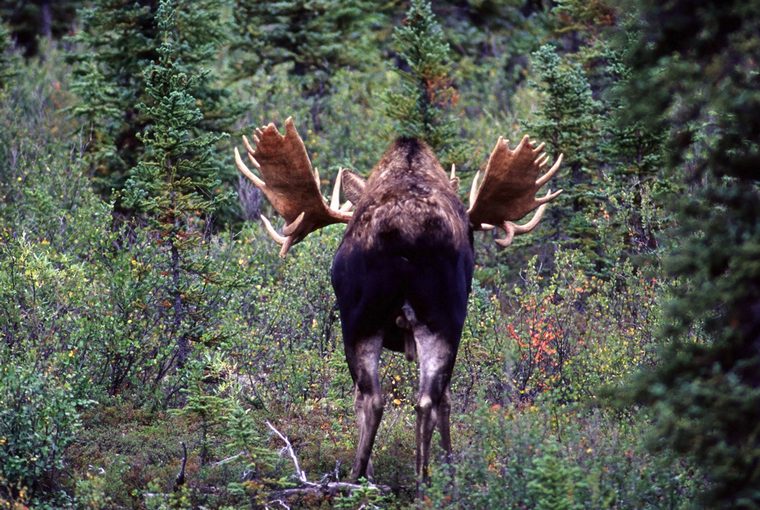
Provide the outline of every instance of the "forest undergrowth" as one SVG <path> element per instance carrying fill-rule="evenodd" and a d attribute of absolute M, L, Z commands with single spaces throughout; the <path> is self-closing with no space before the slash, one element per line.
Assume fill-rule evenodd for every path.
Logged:
<path fill-rule="evenodd" d="M 458 165 L 462 197 L 500 135 L 516 142 L 526 132 L 566 159 L 555 185 L 565 189 L 537 230 L 500 250 L 489 232 L 475 234 L 475 278 L 452 385 L 452 464 L 444 464 L 437 443 L 431 483 L 418 488 L 414 474 L 415 365 L 387 350 L 380 361 L 386 408 L 373 455 L 375 485 L 364 480 L 354 491 L 302 491 L 293 456 L 310 482 L 347 481 L 357 439 L 352 383 L 343 353 L 339 316 L 328 273 L 344 227 L 333 225 L 309 236 L 282 259 L 257 218 L 272 211 L 259 195 L 236 176 L 231 150 L 251 127 L 294 117 L 326 190 L 342 165 L 366 176 L 393 136 L 406 106 L 397 101 L 405 82 L 393 69 L 404 38 L 393 40 L 391 28 L 402 23 L 408 2 L 390 2 L 375 11 L 362 2 L 282 2 L 274 19 L 253 2 L 205 0 L 191 9 L 181 1 L 139 2 L 130 7 L 106 0 L 71 4 L 91 6 L 63 40 L 41 39 L 35 55 L 23 57 L 11 44 L 11 32 L 3 25 L 0 81 L 0 508 L 152 509 L 187 508 L 409 508 L 619 509 L 756 508 L 759 496 L 746 475 L 698 461 L 676 434 L 690 420 L 708 419 L 695 410 L 664 406 L 673 378 L 647 379 L 677 362 L 668 353 L 674 337 L 700 352 L 717 342 L 707 315 L 685 324 L 672 310 L 700 277 L 672 270 L 672 253 L 686 243 L 676 197 L 695 186 L 688 174 L 720 141 L 721 128 L 706 124 L 692 128 L 694 154 L 675 172 L 668 140 L 676 128 L 627 116 L 638 77 L 633 25 L 646 18 L 647 3 L 633 21 L 609 2 L 435 2 L 449 56 L 448 77 L 430 81 L 437 103 L 455 123 L 441 126 L 442 160 Z M 24 21 L 1 12 L 17 38 Z M 758 460 L 756 439 L 737 457 Z M 726 376 L 736 392 L 758 387 Z M 129 52 L 102 46 L 117 35 Z M 335 45 L 347 37 L 356 39 L 349 52 Z M 742 393 L 749 415 L 756 393 Z M 53 11 L 56 22 L 66 22 L 69 11 Z"/>

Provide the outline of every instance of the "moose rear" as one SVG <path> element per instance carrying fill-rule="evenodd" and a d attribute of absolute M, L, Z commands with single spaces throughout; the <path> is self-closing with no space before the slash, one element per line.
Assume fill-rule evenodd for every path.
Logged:
<path fill-rule="evenodd" d="M 365 181 L 349 171 L 340 170 L 329 205 L 321 195 L 319 180 L 292 121 L 288 119 L 284 137 L 273 124 L 254 132 L 255 149 L 244 136 L 249 161 L 262 173 L 263 180 L 250 171 L 235 148 L 236 165 L 264 194 L 287 223 L 281 235 L 262 217 L 268 232 L 282 246 L 281 256 L 310 232 L 334 222 L 349 223 L 333 262 L 332 281 L 340 311 L 345 353 L 355 389 L 355 405 L 359 440 L 350 478 L 373 477 L 370 456 L 383 412 L 384 401 L 377 368 L 383 347 L 404 353 L 419 366 L 419 388 L 416 407 L 416 472 L 421 479 L 427 479 L 432 435 L 437 426 L 444 452 L 451 456 L 450 419 L 450 381 L 465 318 L 473 271 L 473 231 L 501 228 L 507 236 L 495 241 L 504 247 L 510 244 L 514 235 L 528 233 L 537 225 L 548 202 L 560 194 L 561 190 L 536 199 L 536 194 L 560 167 L 561 155 L 549 171 L 540 175 L 549 158 L 525 136 L 513 151 L 500 137 L 482 173 L 482 184 L 478 184 L 480 172 L 474 179 L 467 211 L 457 194 L 458 180 L 446 174 L 430 148 L 421 140 L 406 138 L 396 139 Z M 534 217 L 524 225 L 513 223 L 537 208 Z M 340 188 L 348 200 L 340 205 Z"/>

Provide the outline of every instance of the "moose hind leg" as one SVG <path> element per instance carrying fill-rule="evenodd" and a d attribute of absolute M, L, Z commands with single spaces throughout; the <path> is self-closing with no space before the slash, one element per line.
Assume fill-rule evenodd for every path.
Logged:
<path fill-rule="evenodd" d="M 439 406 L 438 415 L 438 424 L 440 436 L 441 446 L 446 455 L 445 462 L 451 462 L 452 447 L 451 446 L 450 423 L 450 411 L 451 407 L 450 400 L 450 386 L 448 383 L 447 386 L 443 393 Z"/>
<path fill-rule="evenodd" d="M 437 423 L 440 429 L 442 445 L 448 455 L 450 451 L 449 414 L 448 389 L 456 353 L 455 347 L 442 336 L 432 333 L 425 325 L 417 325 L 414 330 L 415 340 L 417 344 L 417 354 L 419 362 L 420 382 L 417 406 L 416 441 L 416 475 L 424 481 L 429 480 L 429 469 L 432 435 Z"/>
<path fill-rule="evenodd" d="M 354 347 L 346 346 L 346 353 L 348 361 L 351 366 L 351 372 L 354 377 L 355 389 L 355 408 L 357 416 L 357 424 L 359 428 L 359 441 L 351 474 L 351 479 L 355 481 L 362 477 L 372 477 L 372 471 L 370 458 L 379 425 L 382 417 L 384 403 L 378 373 L 378 367 L 379 359 L 382 348 L 382 336 L 376 335 L 359 341 Z"/>

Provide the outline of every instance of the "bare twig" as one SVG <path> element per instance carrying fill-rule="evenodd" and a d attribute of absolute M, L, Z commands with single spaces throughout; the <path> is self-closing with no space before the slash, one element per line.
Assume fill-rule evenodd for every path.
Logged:
<path fill-rule="evenodd" d="M 173 490 L 176 491 L 180 489 L 180 487 L 184 485 L 185 481 L 185 477 L 187 458 L 187 450 L 185 442 L 180 442 L 183 452 L 180 471 L 178 473 L 175 479 Z"/>
<path fill-rule="evenodd" d="M 277 499 L 270 501 L 269 504 L 278 504 L 283 508 L 286 510 L 290 510 L 290 507 L 285 504 L 281 499 Z M 265 509 L 269 509 L 269 505 L 265 505 Z"/>
<path fill-rule="evenodd" d="M 381 485 L 370 484 L 365 486 L 360 484 L 345 482 L 326 482 L 329 477 L 323 477 L 323 481 L 317 483 L 308 481 L 304 471 L 301 468 L 292 446 L 287 437 L 280 432 L 267 420 L 266 425 L 286 444 L 282 451 L 287 451 L 293 462 L 295 467 L 297 477 L 301 483 L 300 487 L 284 489 L 272 493 L 271 495 L 274 499 L 270 500 L 270 504 L 277 503 L 285 506 L 282 500 L 295 496 L 302 496 L 306 494 L 319 495 L 323 496 L 334 495 L 339 492 L 345 491 L 349 492 L 360 489 L 368 488 L 376 490 L 381 493 L 386 494 L 390 492 L 390 487 Z M 336 472 L 339 466 L 336 465 Z"/>
<path fill-rule="evenodd" d="M 211 464 L 213 466 L 218 466 L 226 464 L 233 461 L 242 456 L 246 455 L 247 453 L 246 451 L 242 451 L 232 456 L 218 461 Z"/>
<path fill-rule="evenodd" d="M 308 480 L 303 470 L 301 470 L 299 463 L 291 444 L 287 437 L 280 432 L 268 421 L 266 421 L 266 425 L 285 443 L 287 450 L 293 461 L 298 479 L 304 483 L 308 483 Z"/>

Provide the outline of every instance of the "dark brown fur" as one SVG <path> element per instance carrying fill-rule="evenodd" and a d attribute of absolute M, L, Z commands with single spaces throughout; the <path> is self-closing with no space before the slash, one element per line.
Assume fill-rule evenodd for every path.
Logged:
<path fill-rule="evenodd" d="M 428 146 L 416 139 L 399 139 L 388 150 L 372 172 L 333 262 L 332 280 L 340 308 L 346 357 L 356 389 L 356 408 L 360 439 L 351 475 L 353 479 L 371 475 L 370 455 L 383 410 L 383 400 L 377 370 L 380 353 L 383 347 L 402 352 L 419 363 L 420 381 L 417 409 L 417 473 L 424 479 L 427 475 L 433 427 L 438 426 L 444 450 L 450 454 L 449 413 L 449 384 L 464 321 L 473 268 L 472 234 L 463 205 L 453 190 L 449 179 Z"/>
<path fill-rule="evenodd" d="M 361 199 L 356 205 L 356 210 L 345 234 L 344 243 L 359 243 L 367 249 L 388 235 L 399 235 L 408 243 L 433 236 L 443 236 L 442 241 L 461 246 L 468 243 L 468 224 L 463 205 L 451 186 L 449 180 L 434 154 L 427 145 L 415 139 L 398 139 L 387 151 L 371 173 Z"/>

